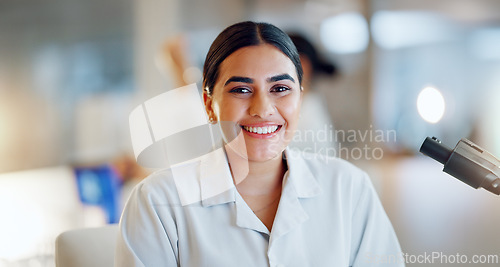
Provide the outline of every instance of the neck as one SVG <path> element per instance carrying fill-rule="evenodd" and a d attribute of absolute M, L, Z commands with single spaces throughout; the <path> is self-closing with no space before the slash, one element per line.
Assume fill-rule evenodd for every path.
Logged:
<path fill-rule="evenodd" d="M 286 165 L 282 159 L 282 155 L 280 154 L 269 160 L 261 162 L 253 161 L 240 156 L 230 148 L 226 147 L 226 151 L 233 179 L 237 189 L 242 195 L 267 195 L 277 191 L 277 190 L 281 190 L 282 179 L 287 169 Z"/>

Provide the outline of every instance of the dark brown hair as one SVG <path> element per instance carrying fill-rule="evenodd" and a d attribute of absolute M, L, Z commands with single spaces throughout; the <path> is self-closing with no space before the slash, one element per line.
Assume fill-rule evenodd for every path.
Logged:
<path fill-rule="evenodd" d="M 265 23 L 258 23 L 250 21 L 246 21 L 232 25 L 223 30 L 217 37 L 212 44 L 207 54 L 203 70 L 203 87 L 209 96 L 213 93 L 213 89 L 218 77 L 220 64 L 230 55 L 240 48 L 262 44 L 270 44 L 276 47 L 288 57 L 295 66 L 300 86 L 302 80 L 303 72 L 297 50 L 295 46 L 288 35 L 280 29 L 271 24 Z"/>

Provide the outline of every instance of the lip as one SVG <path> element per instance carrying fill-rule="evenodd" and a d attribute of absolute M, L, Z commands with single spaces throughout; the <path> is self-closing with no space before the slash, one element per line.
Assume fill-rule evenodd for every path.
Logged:
<path fill-rule="evenodd" d="M 267 139 L 272 138 L 278 134 L 283 128 L 284 125 L 275 123 L 264 122 L 266 123 L 259 123 L 245 124 L 241 124 L 239 125 L 242 130 L 243 133 L 250 137 L 256 138 L 259 139 Z M 277 130 L 271 133 L 264 134 L 260 134 L 247 131 L 244 127 L 244 126 L 249 127 L 261 127 L 274 126 L 278 126 Z"/>

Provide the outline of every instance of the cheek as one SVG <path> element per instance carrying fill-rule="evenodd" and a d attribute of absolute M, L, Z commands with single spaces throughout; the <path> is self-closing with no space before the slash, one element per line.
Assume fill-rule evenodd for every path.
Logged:
<path fill-rule="evenodd" d="M 245 110 L 245 103 L 242 103 L 242 101 L 238 101 L 225 99 L 222 99 L 221 101 L 217 103 L 216 113 L 220 119 L 220 120 L 225 121 L 236 121 L 241 117 Z"/>
<path fill-rule="evenodd" d="M 300 97 L 294 97 L 282 101 L 279 103 L 281 112 L 283 117 L 287 120 L 288 124 L 295 125 L 298 123 L 299 115 L 300 111 L 301 101 Z"/>

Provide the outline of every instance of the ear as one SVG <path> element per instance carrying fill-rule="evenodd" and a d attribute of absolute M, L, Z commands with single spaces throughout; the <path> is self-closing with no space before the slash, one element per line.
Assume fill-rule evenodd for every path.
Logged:
<path fill-rule="evenodd" d="M 208 118 L 214 118 L 213 103 L 213 98 L 210 96 L 208 94 L 206 90 L 203 90 L 203 99 L 205 107 L 205 108 Z"/>

